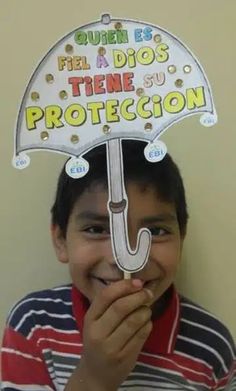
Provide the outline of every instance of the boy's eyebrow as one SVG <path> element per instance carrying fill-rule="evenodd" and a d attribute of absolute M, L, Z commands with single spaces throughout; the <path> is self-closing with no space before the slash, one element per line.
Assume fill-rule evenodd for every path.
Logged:
<path fill-rule="evenodd" d="M 147 224 L 157 223 L 164 222 L 177 222 L 177 217 L 175 214 L 167 213 L 162 213 L 164 214 L 159 214 L 154 216 L 146 217 L 140 221 L 144 227 Z M 84 211 L 76 215 L 76 220 L 87 220 L 98 221 L 106 223 L 109 223 L 109 215 L 105 215 L 94 212 L 87 210 L 89 211 Z"/>
<path fill-rule="evenodd" d="M 159 214 L 155 216 L 153 216 L 147 217 L 142 220 L 142 224 L 144 225 L 148 224 L 164 222 L 177 222 L 177 216 L 175 214 L 167 213 L 162 213 L 164 214 Z"/>
<path fill-rule="evenodd" d="M 82 212 L 77 214 L 76 216 L 76 220 L 93 220 L 107 223 L 108 221 L 109 223 L 109 216 L 90 211 L 84 211 Z"/>

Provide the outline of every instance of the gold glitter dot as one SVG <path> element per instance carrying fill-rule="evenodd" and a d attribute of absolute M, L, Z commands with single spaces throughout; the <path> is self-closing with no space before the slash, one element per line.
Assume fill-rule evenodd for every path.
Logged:
<path fill-rule="evenodd" d="M 66 91 L 65 90 L 61 90 L 63 91 L 60 91 L 59 96 L 61 99 L 67 99 L 68 97 L 68 95 Z"/>
<path fill-rule="evenodd" d="M 157 43 L 160 43 L 162 39 L 160 34 L 156 34 L 153 38 L 155 39 L 153 40 Z"/>
<path fill-rule="evenodd" d="M 192 69 L 190 65 L 186 65 L 183 67 L 184 73 L 190 73 Z"/>
<path fill-rule="evenodd" d="M 45 141 L 49 139 L 49 133 L 47 131 L 43 131 L 43 133 L 42 131 L 40 136 L 43 141 Z"/>
<path fill-rule="evenodd" d="M 72 135 L 70 140 L 72 140 L 70 141 L 74 144 L 77 144 L 79 141 L 79 136 L 77 135 Z"/>
<path fill-rule="evenodd" d="M 121 22 L 116 22 L 115 25 L 115 29 L 118 30 L 122 29 L 123 27 Z"/>
<path fill-rule="evenodd" d="M 142 88 L 137 88 L 136 93 L 138 96 L 143 96 L 144 94 L 144 89 Z"/>
<path fill-rule="evenodd" d="M 47 74 L 45 77 L 47 83 L 53 83 L 54 81 L 54 76 L 51 74 Z"/>
<path fill-rule="evenodd" d="M 175 73 L 176 71 L 177 70 L 175 65 L 172 65 L 168 66 L 168 72 L 171 74 Z"/>
<path fill-rule="evenodd" d="M 74 49 L 72 45 L 71 44 L 67 44 L 65 47 L 65 49 L 66 53 L 71 54 L 73 53 Z"/>
<path fill-rule="evenodd" d="M 151 131 L 153 127 L 151 123 L 146 123 L 144 127 L 145 131 Z"/>
<path fill-rule="evenodd" d="M 104 125 L 103 127 L 103 131 L 105 134 L 109 134 L 111 131 L 111 129 L 109 125 Z"/>
<path fill-rule="evenodd" d="M 40 97 L 39 93 L 35 91 L 31 93 L 31 99 L 34 101 L 38 101 Z"/>
<path fill-rule="evenodd" d="M 106 49 L 104 47 L 100 47 L 98 50 L 98 54 L 101 56 L 104 56 L 106 53 Z"/>
<path fill-rule="evenodd" d="M 181 88 L 183 85 L 184 84 L 182 79 L 177 79 L 175 82 L 175 86 Z"/>

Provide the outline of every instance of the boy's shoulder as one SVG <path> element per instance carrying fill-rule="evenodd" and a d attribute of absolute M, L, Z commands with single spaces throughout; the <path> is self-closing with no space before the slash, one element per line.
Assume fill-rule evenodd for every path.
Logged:
<path fill-rule="evenodd" d="M 202 306 L 186 297 L 179 294 L 180 300 L 180 322 L 187 328 L 189 333 L 193 332 L 193 335 L 200 335 L 200 330 L 204 330 L 207 336 L 207 332 L 210 333 L 208 336 L 220 336 L 227 339 L 234 346 L 234 342 L 230 332 L 226 326 L 218 317 Z"/>
<path fill-rule="evenodd" d="M 47 328 L 61 328 L 65 323 L 63 320 L 74 322 L 74 319 L 72 311 L 72 307 L 71 292 L 72 286 L 71 284 L 67 284 L 48 289 L 33 292 L 25 296 L 12 307 L 7 319 L 7 326 L 13 329 L 28 338 L 33 329 L 42 327 Z"/>
<path fill-rule="evenodd" d="M 236 350 L 235 345 L 232 335 L 224 323 L 212 313 L 200 305 L 185 297 L 180 294 L 180 314 L 179 329 L 176 344 L 176 351 L 186 357 L 193 357 L 193 360 L 200 362 L 202 361 L 214 369 L 214 372 L 217 377 L 227 374 L 232 368 L 233 363 L 235 363 Z"/>

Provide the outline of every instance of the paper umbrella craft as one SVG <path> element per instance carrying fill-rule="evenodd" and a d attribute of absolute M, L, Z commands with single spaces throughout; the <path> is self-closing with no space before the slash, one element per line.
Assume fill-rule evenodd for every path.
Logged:
<path fill-rule="evenodd" d="M 138 233 L 136 250 L 131 250 L 127 230 L 127 217 L 128 201 L 124 186 L 122 148 L 121 139 L 133 139 L 147 141 L 144 153 L 147 160 L 154 163 L 158 162 L 165 156 L 167 149 L 165 145 L 159 138 L 166 129 L 176 122 L 190 115 L 201 113 L 200 122 L 205 126 L 212 126 L 218 121 L 208 80 L 198 60 L 182 42 L 170 33 L 154 25 L 138 21 L 122 19 L 112 19 L 107 13 L 101 19 L 78 28 L 59 40 L 49 51 L 40 62 L 29 81 L 22 100 L 17 120 L 15 145 L 14 166 L 19 169 L 27 167 L 30 161 L 26 151 L 46 150 L 63 153 L 71 156 L 66 167 L 67 174 L 74 178 L 80 178 L 88 172 L 90 166 L 82 156 L 97 145 L 107 143 L 107 166 L 109 194 L 108 208 L 110 217 L 111 237 L 114 257 L 119 268 L 126 273 L 132 273 L 142 269 L 148 260 L 151 243 L 151 233 L 145 227 Z"/>

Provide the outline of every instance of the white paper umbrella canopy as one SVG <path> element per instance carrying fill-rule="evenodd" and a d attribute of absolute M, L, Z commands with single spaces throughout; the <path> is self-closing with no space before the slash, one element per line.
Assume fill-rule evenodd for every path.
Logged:
<path fill-rule="evenodd" d="M 170 33 L 156 26 L 131 20 L 113 19 L 108 23 L 106 19 L 102 19 L 106 24 L 100 21 L 80 27 L 67 35 L 51 48 L 36 68 L 25 91 L 18 118 L 16 132 L 16 154 L 22 151 L 40 149 L 54 150 L 78 156 L 96 145 L 114 138 L 132 138 L 153 141 L 172 124 L 186 116 L 198 113 L 210 113 L 202 118 L 205 125 L 217 122 L 210 87 L 205 74 L 199 63 L 187 47 Z"/>
<path fill-rule="evenodd" d="M 121 139 L 134 139 L 147 141 L 145 156 L 150 162 L 156 162 L 162 159 L 166 152 L 166 146 L 157 139 L 172 124 L 190 115 L 201 113 L 201 123 L 207 127 L 216 123 L 217 119 L 210 87 L 206 76 L 197 59 L 183 43 L 170 33 L 157 26 L 138 21 L 122 19 L 111 19 L 109 15 L 103 15 L 101 20 L 78 28 L 65 36 L 53 46 L 38 65 L 29 82 L 22 101 L 17 121 L 16 132 L 14 166 L 21 169 L 30 163 L 25 151 L 47 150 L 64 153 L 75 157 L 67 164 L 67 173 L 72 176 L 78 178 L 86 174 L 90 168 L 82 156 L 89 150 L 102 143 L 107 143 L 109 195 L 109 207 L 114 255 L 118 265 L 124 271 L 136 271 L 143 267 L 148 258 L 151 237 L 149 232 L 145 230 L 139 234 L 137 248 L 133 253 L 130 249 L 127 234 L 127 199 L 124 188 L 121 143 Z M 129 261 L 123 260 L 130 257 Z"/>

